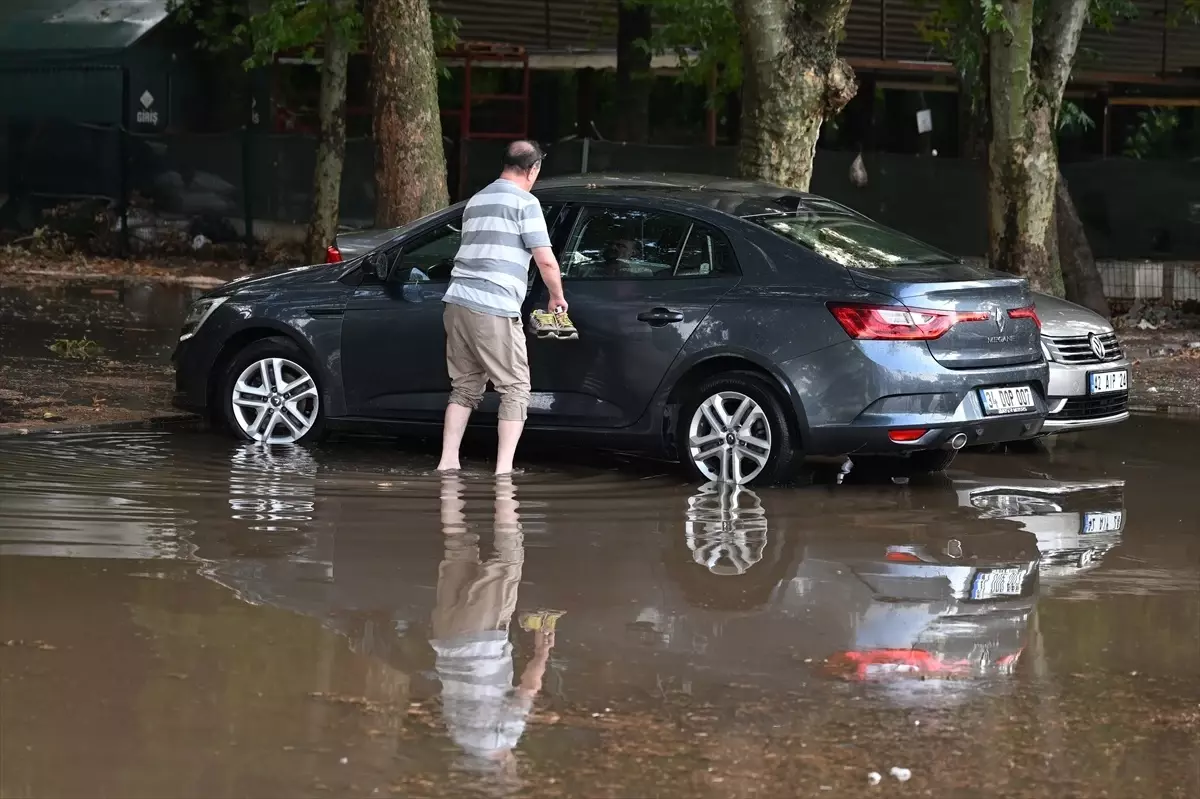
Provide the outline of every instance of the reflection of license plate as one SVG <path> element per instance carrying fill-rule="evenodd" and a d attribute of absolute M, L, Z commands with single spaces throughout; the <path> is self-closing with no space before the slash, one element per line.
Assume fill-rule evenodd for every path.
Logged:
<path fill-rule="evenodd" d="M 1015 387 L 989 388 L 980 390 L 985 413 L 990 414 L 1001 414 L 1016 413 L 1033 409 L 1034 401 L 1031 388 L 1027 386 L 1017 386 Z"/>
<path fill-rule="evenodd" d="M 1123 511 L 1111 511 L 1107 512 L 1089 512 L 1084 514 L 1083 533 L 1101 533 L 1119 530 L 1122 526 L 1123 516 Z"/>
<path fill-rule="evenodd" d="M 1102 372 L 1094 372 L 1089 374 L 1089 394 L 1097 394 L 1128 390 L 1128 372 L 1124 370 Z"/>
<path fill-rule="evenodd" d="M 982 600 L 1002 596 L 1015 596 L 1020 594 L 1028 572 L 1025 568 L 1012 568 L 978 572 L 975 576 L 971 592 L 971 599 Z"/>

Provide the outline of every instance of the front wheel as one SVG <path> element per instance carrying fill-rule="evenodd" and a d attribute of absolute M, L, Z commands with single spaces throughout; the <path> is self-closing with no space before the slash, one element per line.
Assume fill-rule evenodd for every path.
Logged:
<path fill-rule="evenodd" d="M 281 337 L 273 337 L 253 342 L 234 357 L 225 373 L 221 391 L 222 411 L 229 429 L 240 438 L 266 444 L 294 444 L 318 439 L 323 429 L 324 420 L 316 374 L 304 353 L 292 340 Z"/>
<path fill-rule="evenodd" d="M 678 450 L 685 468 L 693 479 L 704 482 L 712 481 L 742 485 L 767 484 L 783 479 L 789 471 L 796 456 L 791 425 L 774 389 L 766 380 L 752 373 L 735 372 L 708 378 L 692 391 L 684 404 L 679 421 Z"/>

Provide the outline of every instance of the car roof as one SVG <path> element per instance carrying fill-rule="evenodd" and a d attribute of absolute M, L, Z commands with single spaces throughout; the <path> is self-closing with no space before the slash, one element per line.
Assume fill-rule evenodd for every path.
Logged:
<path fill-rule="evenodd" d="M 629 173 L 583 174 L 550 178 L 539 181 L 533 192 L 544 199 L 570 201 L 625 200 L 661 201 L 708 208 L 742 218 L 759 216 L 793 214 L 799 211 L 807 211 L 858 215 L 849 208 L 820 196 L 764 182 L 714 176 L 665 172 L 661 173 Z"/>

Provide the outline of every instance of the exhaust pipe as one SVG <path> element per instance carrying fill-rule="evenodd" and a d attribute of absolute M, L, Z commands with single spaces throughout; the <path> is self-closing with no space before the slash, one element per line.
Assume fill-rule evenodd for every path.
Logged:
<path fill-rule="evenodd" d="M 956 451 L 961 449 L 967 444 L 967 437 L 965 434 L 960 432 L 950 438 L 947 443 L 948 448 Z"/>

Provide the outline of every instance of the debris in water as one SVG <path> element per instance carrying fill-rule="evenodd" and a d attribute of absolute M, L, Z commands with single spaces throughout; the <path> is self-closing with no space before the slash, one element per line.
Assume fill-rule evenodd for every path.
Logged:
<path fill-rule="evenodd" d="M 878 784 L 882 781 L 882 776 L 877 772 L 872 771 L 868 773 L 867 778 L 869 784 L 873 786 Z"/>
<path fill-rule="evenodd" d="M 899 767 L 892 767 L 889 773 L 899 781 L 904 782 L 908 781 L 911 777 L 911 770 Z"/>

